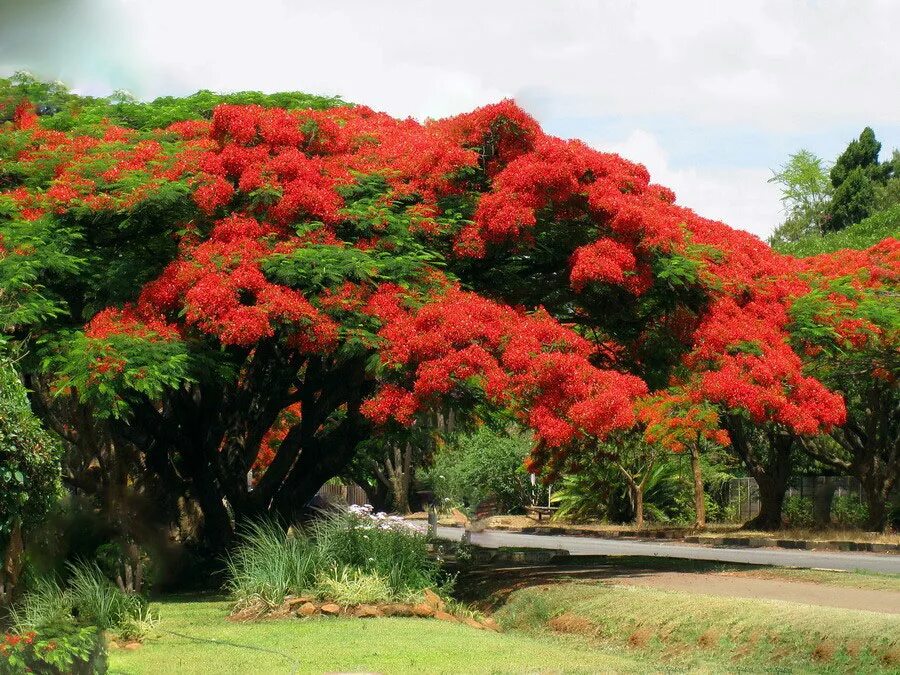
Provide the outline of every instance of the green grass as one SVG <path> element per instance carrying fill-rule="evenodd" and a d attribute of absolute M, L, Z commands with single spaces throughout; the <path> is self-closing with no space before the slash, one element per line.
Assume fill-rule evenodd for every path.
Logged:
<path fill-rule="evenodd" d="M 139 650 L 111 649 L 110 673 L 178 673 L 182 675 L 214 673 L 366 672 L 397 673 L 592 672 L 632 672 L 644 670 L 639 662 L 549 637 L 534 637 L 524 634 L 498 634 L 433 620 L 394 618 L 361 620 L 357 619 L 277 620 L 238 624 L 225 621 L 232 604 L 227 601 L 209 598 L 168 600 L 153 605 L 160 615 L 160 626 Z"/>
<path fill-rule="evenodd" d="M 795 603 L 726 598 L 635 587 L 609 586 L 598 583 L 566 583 L 549 586 L 538 586 L 515 592 L 497 616 L 503 626 L 540 635 L 552 632 L 567 634 L 574 643 L 589 644 L 597 648 L 626 650 L 645 664 L 666 664 L 667 668 L 741 669 L 757 672 L 788 671 L 813 672 L 895 672 L 900 664 L 900 616 L 869 612 L 809 606 Z"/>

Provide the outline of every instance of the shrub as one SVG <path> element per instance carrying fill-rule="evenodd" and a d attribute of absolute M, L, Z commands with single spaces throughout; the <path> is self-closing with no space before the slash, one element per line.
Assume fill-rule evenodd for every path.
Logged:
<path fill-rule="evenodd" d="M 440 503 L 473 509 L 480 503 L 490 498 L 496 499 L 498 508 L 505 513 L 519 510 L 525 505 L 531 503 L 532 489 L 530 477 L 524 467 L 524 460 L 530 452 L 532 444 L 530 435 L 518 432 L 500 434 L 486 426 L 473 433 L 459 436 L 436 453 L 428 478 L 436 499 Z"/>
<path fill-rule="evenodd" d="M 0 636 L 0 675 L 28 672 L 51 674 L 89 675 L 107 672 L 105 650 L 100 632 L 96 627 L 75 625 L 69 622 L 44 626 L 39 632 L 12 633 Z"/>
<path fill-rule="evenodd" d="M 241 601 L 248 601 L 253 598 L 259 598 L 273 606 L 281 603 L 288 594 L 299 594 L 314 587 L 319 573 L 323 566 L 317 549 L 309 538 L 295 532 L 286 532 L 277 524 L 265 521 L 248 524 L 239 535 L 238 545 L 228 561 L 229 589 Z"/>
<path fill-rule="evenodd" d="M 389 601 L 396 598 L 386 578 L 376 573 L 369 573 L 356 568 L 335 566 L 321 574 L 317 582 L 316 590 L 319 595 L 339 604 L 348 606 L 362 604 L 370 604 Z"/>
<path fill-rule="evenodd" d="M 858 495 L 852 494 L 836 496 L 832 501 L 830 514 L 831 520 L 834 524 L 851 527 L 860 527 L 864 525 L 868 517 L 868 508 L 860 499 Z"/>
<path fill-rule="evenodd" d="M 791 527 L 811 527 L 814 523 L 813 504 L 811 499 L 797 495 L 791 495 L 786 498 L 784 502 L 782 512 L 783 518 L 786 524 Z"/>
<path fill-rule="evenodd" d="M 32 412 L 25 390 L 11 363 L 0 359 L 0 599 L 16 585 L 22 561 L 22 533 L 42 519 L 59 496 L 61 485 L 60 447 L 57 441 L 47 433 Z M 12 555 L 7 558 L 7 545 Z"/>
<path fill-rule="evenodd" d="M 51 579 L 44 579 L 37 582 L 34 589 L 26 593 L 21 602 L 11 610 L 12 621 L 18 631 L 39 631 L 48 626 L 58 626 L 72 624 L 95 627 L 103 631 L 110 631 L 126 638 L 141 638 L 152 628 L 154 622 L 146 600 L 138 595 L 124 592 L 107 579 L 96 565 L 82 563 L 70 566 L 71 577 L 65 587 Z"/>
<path fill-rule="evenodd" d="M 430 557 L 427 537 L 418 527 L 398 517 L 375 512 L 368 506 L 352 506 L 345 510 L 323 514 L 306 533 L 293 529 L 287 532 L 275 523 L 263 522 L 252 524 L 241 533 L 239 544 L 228 561 L 230 590 L 242 605 L 260 599 L 271 606 L 280 605 L 288 595 L 312 594 L 346 604 L 406 599 L 420 594 L 426 588 L 437 588 L 441 583 L 438 563 Z"/>
<path fill-rule="evenodd" d="M 371 506 L 350 506 L 346 511 L 339 511 L 323 516 L 314 526 L 314 538 L 320 555 L 325 563 L 330 566 L 356 568 L 366 572 L 379 575 L 386 579 L 392 592 L 397 597 L 436 586 L 438 574 L 438 564 L 429 556 L 428 541 L 424 532 L 416 525 L 397 517 L 373 512 Z"/>

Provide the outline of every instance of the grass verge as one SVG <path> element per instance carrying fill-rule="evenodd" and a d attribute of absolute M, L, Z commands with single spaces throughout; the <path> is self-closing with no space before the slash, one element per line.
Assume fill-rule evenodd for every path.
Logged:
<path fill-rule="evenodd" d="M 291 620 L 232 623 L 224 620 L 232 606 L 227 600 L 203 598 L 169 599 L 156 604 L 161 618 L 160 628 L 136 651 L 113 649 L 110 654 L 110 672 L 134 674 L 178 673 L 184 675 L 204 674 L 342 672 L 419 673 L 602 672 L 639 672 L 645 670 L 638 661 L 592 649 L 585 645 L 570 645 L 551 636 L 534 638 L 525 634 L 498 634 L 440 621 L 404 618 Z"/>
<path fill-rule="evenodd" d="M 595 583 L 565 583 L 527 588 L 513 593 L 504 607 L 494 616 L 508 629 L 523 630 L 539 636 L 548 632 L 567 636 L 571 641 L 600 648 L 626 650 L 644 663 L 661 663 L 673 669 L 738 669 L 756 672 L 812 671 L 819 672 L 896 672 L 900 664 L 900 616 L 772 601 L 735 599 L 635 587 L 611 586 Z"/>

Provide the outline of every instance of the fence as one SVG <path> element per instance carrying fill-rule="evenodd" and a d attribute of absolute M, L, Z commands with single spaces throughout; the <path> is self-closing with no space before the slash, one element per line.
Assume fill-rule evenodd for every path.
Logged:
<path fill-rule="evenodd" d="M 795 495 L 810 498 L 813 502 L 817 520 L 826 521 L 832 498 L 852 494 L 862 498 L 862 489 L 858 479 L 847 477 L 814 476 L 796 478 L 789 487 L 785 496 L 789 497 Z M 729 479 L 727 487 L 727 502 L 733 519 L 738 522 L 744 522 L 758 515 L 760 508 L 759 491 L 755 479 L 748 477 Z"/>
<path fill-rule="evenodd" d="M 333 504 L 362 505 L 368 503 L 368 499 L 365 490 L 355 483 L 348 485 L 330 482 L 321 487 L 317 495 L 327 502 Z"/>

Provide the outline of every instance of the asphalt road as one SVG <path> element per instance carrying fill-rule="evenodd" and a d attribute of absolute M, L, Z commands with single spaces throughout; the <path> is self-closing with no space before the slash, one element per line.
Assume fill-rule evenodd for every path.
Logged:
<path fill-rule="evenodd" d="M 574 555 L 624 555 L 675 558 L 790 567 L 847 570 L 862 570 L 874 572 L 900 574 L 900 555 L 886 555 L 856 552 L 803 551 L 776 549 L 712 547 L 664 542 L 638 541 L 555 535 L 536 535 L 487 530 L 479 533 L 471 533 L 471 544 L 487 548 L 514 547 L 562 550 Z M 440 526 L 437 533 L 438 537 L 449 540 L 460 540 L 465 532 L 462 528 Z"/>

